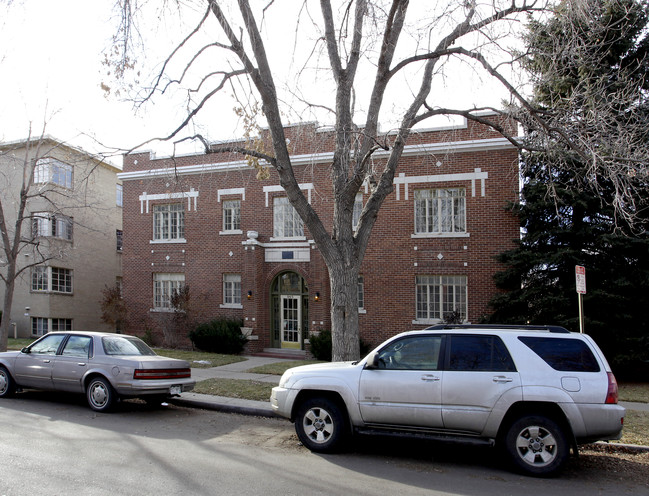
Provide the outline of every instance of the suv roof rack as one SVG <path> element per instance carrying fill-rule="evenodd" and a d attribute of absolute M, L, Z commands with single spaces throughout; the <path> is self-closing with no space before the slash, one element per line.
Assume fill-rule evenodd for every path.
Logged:
<path fill-rule="evenodd" d="M 442 330 L 465 329 L 506 329 L 515 330 L 538 331 L 546 331 L 554 333 L 571 333 L 567 329 L 561 326 L 553 325 L 517 325 L 481 324 L 437 324 L 428 327 L 424 330 Z"/>

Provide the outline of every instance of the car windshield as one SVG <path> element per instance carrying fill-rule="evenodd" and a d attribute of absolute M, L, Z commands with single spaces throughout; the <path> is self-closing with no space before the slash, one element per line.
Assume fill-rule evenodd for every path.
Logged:
<path fill-rule="evenodd" d="M 110 336 L 108 337 L 102 337 L 102 344 L 106 355 L 119 355 L 128 356 L 132 355 L 149 356 L 156 355 L 154 351 L 145 344 L 142 340 L 132 337 Z"/>

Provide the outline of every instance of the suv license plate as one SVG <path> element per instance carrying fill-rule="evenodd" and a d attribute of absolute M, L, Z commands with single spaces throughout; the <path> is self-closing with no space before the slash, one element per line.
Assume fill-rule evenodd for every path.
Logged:
<path fill-rule="evenodd" d="M 175 385 L 170 387 L 170 394 L 173 395 L 180 394 L 182 391 L 182 387 L 179 385 Z"/>

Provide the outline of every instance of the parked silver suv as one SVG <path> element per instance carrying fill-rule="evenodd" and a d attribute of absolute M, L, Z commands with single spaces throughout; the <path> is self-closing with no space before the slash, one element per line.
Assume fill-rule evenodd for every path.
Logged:
<path fill-rule="evenodd" d="M 617 405 L 617 383 L 602 352 L 588 335 L 572 333 L 557 326 L 505 326 L 439 325 L 424 330 L 402 333 L 386 341 L 359 362 L 332 363 L 301 366 L 287 370 L 271 393 L 271 405 L 276 413 L 293 421 L 300 441 L 312 451 L 327 452 L 338 450 L 352 432 L 425 436 L 433 438 L 495 444 L 503 450 L 516 469 L 532 475 L 551 475 L 565 464 L 572 447 L 576 454 L 578 444 L 620 438 L 625 409 Z"/>

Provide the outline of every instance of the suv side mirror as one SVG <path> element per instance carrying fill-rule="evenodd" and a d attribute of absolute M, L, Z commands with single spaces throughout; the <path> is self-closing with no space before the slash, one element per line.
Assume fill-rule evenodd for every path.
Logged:
<path fill-rule="evenodd" d="M 378 353 L 376 352 L 372 352 L 368 357 L 365 366 L 366 369 L 378 369 L 379 367 L 378 362 L 379 364 Z"/>

